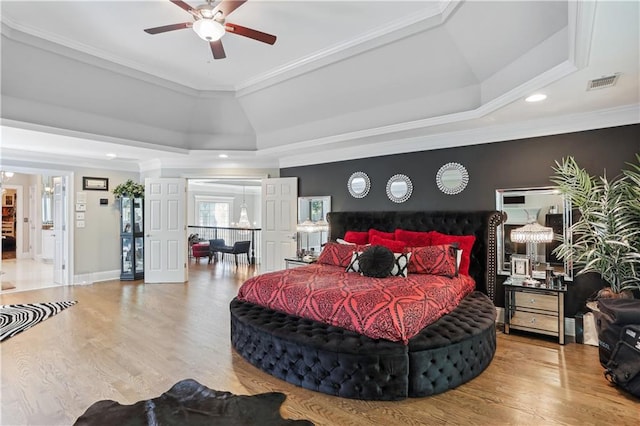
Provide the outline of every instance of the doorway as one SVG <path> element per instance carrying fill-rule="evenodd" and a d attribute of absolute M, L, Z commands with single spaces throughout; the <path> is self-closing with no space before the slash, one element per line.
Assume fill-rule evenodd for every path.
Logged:
<path fill-rule="evenodd" d="M 15 248 L 11 255 L 4 255 L 0 267 L 3 292 L 15 292 L 72 284 L 72 248 L 69 243 L 71 240 L 68 213 L 69 194 L 72 189 L 73 173 L 66 171 L 4 166 L 3 175 L 11 174 L 10 179 L 3 179 L 3 236 L 12 236 L 9 244 L 4 242 L 7 238 L 3 239 L 3 249 L 14 242 Z M 55 209 L 56 201 L 59 207 L 56 215 Z M 54 195 L 54 186 L 58 188 L 58 192 Z M 54 228 L 56 221 L 58 225 Z"/>

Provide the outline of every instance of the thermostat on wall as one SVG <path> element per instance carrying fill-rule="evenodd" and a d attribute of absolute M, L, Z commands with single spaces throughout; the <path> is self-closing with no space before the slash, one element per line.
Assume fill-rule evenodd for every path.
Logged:
<path fill-rule="evenodd" d="M 106 198 L 100 198 L 100 205 L 108 205 L 108 199 Z"/>

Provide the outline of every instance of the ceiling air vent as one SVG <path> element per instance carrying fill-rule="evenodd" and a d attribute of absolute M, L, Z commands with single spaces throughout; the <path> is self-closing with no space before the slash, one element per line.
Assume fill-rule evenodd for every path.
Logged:
<path fill-rule="evenodd" d="M 595 79 L 589 81 L 588 84 L 587 90 L 593 90 L 606 88 L 614 86 L 616 83 L 620 74 L 616 72 L 616 74 Z"/>

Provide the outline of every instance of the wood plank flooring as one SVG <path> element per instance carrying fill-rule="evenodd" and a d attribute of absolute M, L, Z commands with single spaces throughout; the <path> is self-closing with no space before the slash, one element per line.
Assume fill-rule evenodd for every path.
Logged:
<path fill-rule="evenodd" d="M 69 425 L 93 403 L 102 399 L 113 399 L 125 404 L 160 395 L 181 379 L 192 378 L 211 388 L 243 395 L 277 391 L 288 394 L 281 413 L 286 418 L 306 418 L 318 425 L 418 425 L 456 424 L 465 425 L 637 425 L 640 418 L 640 401 L 608 384 L 598 360 L 598 348 L 574 343 L 561 346 L 549 340 L 499 333 L 497 353 L 487 370 L 474 380 L 446 393 L 431 397 L 394 402 L 375 402 L 344 399 L 308 391 L 272 377 L 253 367 L 230 348 L 228 305 L 242 282 L 254 272 L 250 267 L 223 263 L 209 266 L 205 263 L 191 264 L 189 284 L 147 284 L 117 281 L 84 286 L 49 288 L 0 296 L 1 304 L 77 300 L 78 304 L 1 344 L 1 398 L 0 425 Z"/>

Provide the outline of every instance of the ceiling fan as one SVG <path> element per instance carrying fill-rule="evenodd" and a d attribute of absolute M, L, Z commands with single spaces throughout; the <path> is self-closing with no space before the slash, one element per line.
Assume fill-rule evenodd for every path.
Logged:
<path fill-rule="evenodd" d="M 152 35 L 181 29 L 192 28 L 200 38 L 209 42 L 214 59 L 222 59 L 226 57 L 225 51 L 220 38 L 227 32 L 250 38 L 265 43 L 272 45 L 276 42 L 276 36 L 249 28 L 226 22 L 227 16 L 247 1 L 245 0 L 223 0 L 219 1 L 207 0 L 207 3 L 193 8 L 181 0 L 169 0 L 173 3 L 186 11 L 192 15 L 194 22 L 187 22 L 146 29 L 144 31 Z"/>

